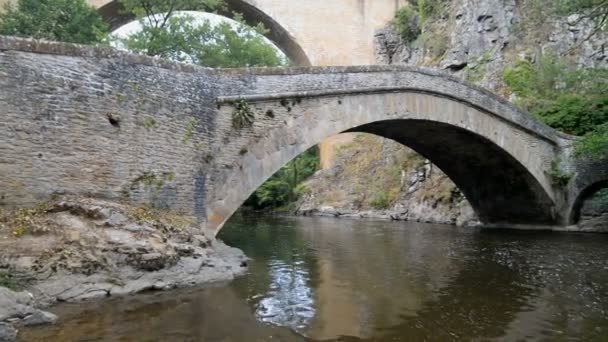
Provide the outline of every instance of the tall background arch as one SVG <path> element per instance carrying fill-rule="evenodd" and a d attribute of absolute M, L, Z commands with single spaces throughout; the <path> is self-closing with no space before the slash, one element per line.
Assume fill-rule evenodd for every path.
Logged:
<path fill-rule="evenodd" d="M 301 66 L 310 66 L 311 62 L 302 48 L 288 31 L 274 19 L 263 11 L 255 6 L 243 0 L 225 0 L 226 4 L 226 8 L 217 14 L 233 19 L 236 12 L 242 15 L 245 22 L 250 25 L 256 25 L 261 22 L 268 30 L 265 36 L 284 52 L 287 57 L 296 65 Z M 128 23 L 134 19 L 133 15 L 126 14 L 120 2 L 116 0 L 111 0 L 97 9 L 104 20 L 110 24 L 112 30 L 116 29 Z M 183 8 L 183 10 L 189 10 L 189 8 Z"/>

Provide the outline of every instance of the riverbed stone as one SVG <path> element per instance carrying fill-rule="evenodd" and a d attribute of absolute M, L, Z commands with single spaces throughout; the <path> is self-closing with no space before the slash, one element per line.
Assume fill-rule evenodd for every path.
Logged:
<path fill-rule="evenodd" d="M 58 317 L 52 313 L 40 310 L 36 310 L 35 312 L 27 316 L 21 321 L 24 326 L 32 326 L 46 324 L 50 324 L 55 323 Z"/>
<path fill-rule="evenodd" d="M 39 309 L 58 302 L 73 302 L 141 292 L 147 290 L 163 290 L 232 279 L 247 270 L 241 266 L 247 259 L 241 251 L 223 246 L 222 242 L 214 241 L 201 233 L 200 226 L 174 226 L 171 222 L 195 222 L 182 215 L 165 210 L 160 213 L 146 207 L 147 215 L 136 222 L 127 214 L 141 209 L 105 200 L 69 197 L 70 199 L 48 204 L 48 212 L 32 217 L 32 224 L 36 226 L 53 227 L 42 234 L 29 234 L 16 238 L 8 230 L 0 230 L 0 248 L 3 252 L 3 261 L 12 267 L 19 267 L 19 272 L 32 281 L 27 288 L 29 292 L 16 292 L 0 286 L 0 321 L 26 325 L 35 325 L 52 323 L 57 319 L 54 314 Z M 110 226 L 106 223 L 112 217 L 116 218 Z M 41 251 L 30 246 L 40 246 Z M 20 262 L 25 257 L 29 262 Z"/>
<path fill-rule="evenodd" d="M 106 225 L 111 226 L 119 226 L 124 224 L 129 220 L 126 216 L 121 213 L 117 212 L 113 212 L 110 216 L 106 222 Z"/>
<path fill-rule="evenodd" d="M 0 342 L 11 342 L 15 341 L 18 333 L 18 331 L 13 325 L 5 323 L 0 322 Z"/>
<path fill-rule="evenodd" d="M 35 312 L 35 308 L 33 306 L 33 295 L 28 292 L 16 292 L 4 287 L 0 287 L 0 322 L 13 318 L 18 318 L 20 319 Z"/>

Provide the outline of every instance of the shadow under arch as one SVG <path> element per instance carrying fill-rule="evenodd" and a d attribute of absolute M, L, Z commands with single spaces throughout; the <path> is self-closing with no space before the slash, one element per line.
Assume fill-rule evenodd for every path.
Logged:
<path fill-rule="evenodd" d="M 604 188 L 608 188 L 608 180 L 601 180 L 603 181 L 596 182 L 588 186 L 580 192 L 578 196 L 573 203 L 571 213 L 569 219 L 569 224 L 578 224 L 580 220 L 581 211 L 584 203 L 588 199 L 594 195 L 595 193 Z"/>
<path fill-rule="evenodd" d="M 492 141 L 471 130 L 447 123 L 425 119 L 402 119 L 377 120 L 342 131 L 334 132 L 325 132 L 331 134 L 361 132 L 391 139 L 413 149 L 439 167 L 456 185 L 463 192 L 483 224 L 508 227 L 516 224 L 535 225 L 555 225 L 558 219 L 554 201 L 531 172 L 506 150 L 502 148 Z M 227 220 L 261 184 L 282 166 L 326 137 L 317 136 L 314 140 L 300 146 L 290 154 L 292 158 L 279 160 L 272 172 L 266 172 L 262 175 L 256 171 L 250 172 L 255 165 L 246 163 L 241 169 L 243 179 L 256 180 L 237 193 L 228 201 L 224 198 L 220 200 L 218 221 L 210 220 L 216 226 L 211 228 L 218 232 Z M 292 149 L 296 146 L 284 146 L 284 148 Z M 265 144 L 276 145 L 266 140 Z M 211 207 L 211 214 L 216 208 Z"/>
<path fill-rule="evenodd" d="M 482 223 L 495 225 L 506 224 L 537 224 L 544 225 L 556 223 L 554 202 L 535 178 L 520 162 L 503 149 L 484 137 L 462 128 L 444 123 L 426 120 L 385 120 L 374 122 L 350 129 L 345 132 L 364 132 L 391 139 L 411 148 L 440 168 L 456 185 L 463 193 L 474 209 Z"/>
<path fill-rule="evenodd" d="M 284 52 L 287 57 L 294 63 L 299 66 L 310 66 L 311 62 L 302 48 L 288 31 L 273 18 L 258 8 L 244 0 L 225 0 L 226 8 L 217 13 L 231 19 L 235 18 L 234 13 L 242 14 L 244 22 L 250 25 L 264 24 L 268 31 L 265 36 Z M 132 15 L 124 13 L 122 4 L 117 0 L 113 0 L 102 6 L 97 10 L 105 22 L 109 23 L 112 30 L 116 29 L 128 23 L 134 19 Z M 190 8 L 182 8 L 182 10 L 187 10 Z"/>

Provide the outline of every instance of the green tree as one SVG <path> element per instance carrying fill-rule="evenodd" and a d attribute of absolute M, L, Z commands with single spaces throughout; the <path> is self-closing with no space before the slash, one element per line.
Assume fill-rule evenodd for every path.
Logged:
<path fill-rule="evenodd" d="M 245 205 L 257 209 L 263 209 L 285 207 L 295 203 L 302 191 L 300 184 L 315 173 L 318 167 L 319 160 L 317 147 L 313 147 L 300 155 L 277 172 L 270 179 L 257 189 L 251 197 L 246 201 Z"/>
<path fill-rule="evenodd" d="M 595 159 L 603 159 L 608 157 L 608 124 L 604 124 L 597 127 L 592 131 L 586 134 L 583 139 L 579 141 L 576 147 L 576 154 L 586 156 Z"/>
<path fill-rule="evenodd" d="M 122 3 L 126 11 L 135 15 L 138 19 L 142 30 L 120 41 L 128 50 L 138 53 L 192 63 L 210 67 L 278 66 L 285 63 L 274 47 L 266 42 L 262 35 L 266 31 L 262 25 L 252 27 L 244 24 L 238 14 L 235 19 L 241 24 L 222 23 L 216 26 L 207 21 L 196 20 L 193 16 L 184 13 L 176 14 L 179 9 L 195 9 L 208 11 L 221 9 L 224 5 L 222 0 L 208 0 L 204 1 L 196 0 L 123 0 Z"/>
<path fill-rule="evenodd" d="M 0 14 L 0 34 L 51 40 L 75 43 L 88 44 L 100 42 L 104 39 L 108 31 L 108 27 L 94 9 L 83 0 L 19 0 L 15 6 L 7 5 L 4 13 Z"/>
<path fill-rule="evenodd" d="M 414 42 L 420 35 L 425 22 L 430 18 L 436 17 L 445 12 L 449 3 L 449 0 L 408 0 L 406 6 L 404 6 L 397 11 L 392 22 L 393 27 L 397 30 L 406 43 Z"/>
<path fill-rule="evenodd" d="M 421 21 L 417 11 L 411 6 L 405 6 L 397 11 L 396 15 L 392 22 L 393 27 L 397 30 L 401 37 L 406 43 L 410 43 L 416 40 L 421 33 Z"/>
<path fill-rule="evenodd" d="M 540 120 L 557 129 L 570 134 L 584 136 L 577 145 L 577 154 L 596 158 L 608 158 L 608 69 L 602 68 L 583 69 L 556 57 L 557 56 L 549 54 L 540 57 L 536 63 L 528 61 L 520 61 L 514 67 L 505 69 L 503 76 L 505 83 L 517 97 L 516 104 L 529 111 Z"/>

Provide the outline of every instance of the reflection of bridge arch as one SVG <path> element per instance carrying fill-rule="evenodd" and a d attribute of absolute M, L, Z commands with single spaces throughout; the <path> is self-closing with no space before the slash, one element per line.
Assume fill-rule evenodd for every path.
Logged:
<path fill-rule="evenodd" d="M 209 69 L 114 51 L 110 49 L 0 37 L 0 100 L 4 121 L 0 128 L 0 151 L 6 163 L 0 163 L 0 169 L 7 177 L 0 178 L 3 202 L 9 205 L 22 205 L 46 198 L 57 192 L 127 199 L 136 202 L 149 202 L 190 212 L 216 233 L 252 192 L 281 167 L 307 149 L 333 134 L 350 131 L 371 133 L 393 139 L 413 148 L 439 166 L 461 189 L 484 223 L 493 224 L 566 225 L 573 203 L 589 185 L 608 179 L 608 167 L 584 164 L 571 158 L 572 140 L 513 107 L 509 102 L 481 89 L 436 72 L 397 66 L 231 69 Z M 561 159 L 564 169 L 575 171 L 567 185 L 555 184 L 550 176 L 553 162 Z M 233 117 L 240 112 L 247 111 L 255 116 L 251 126 L 235 127 Z M 153 189 L 137 183 L 144 177 L 155 179 Z"/>
<path fill-rule="evenodd" d="M 251 25 L 256 25 L 261 22 L 268 30 L 266 36 L 273 42 L 285 53 L 288 58 L 296 64 L 306 66 L 310 65 L 310 61 L 303 50 L 290 33 L 274 19 L 255 6 L 248 2 L 243 0 L 226 0 L 227 9 L 218 14 L 234 19 L 234 13 L 241 13 L 245 22 Z M 98 10 L 104 20 L 110 24 L 112 29 L 116 29 L 121 26 L 133 20 L 132 16 L 124 14 L 121 4 L 118 0 L 111 0 L 100 6 Z M 184 8 L 185 11 L 191 8 Z"/>

